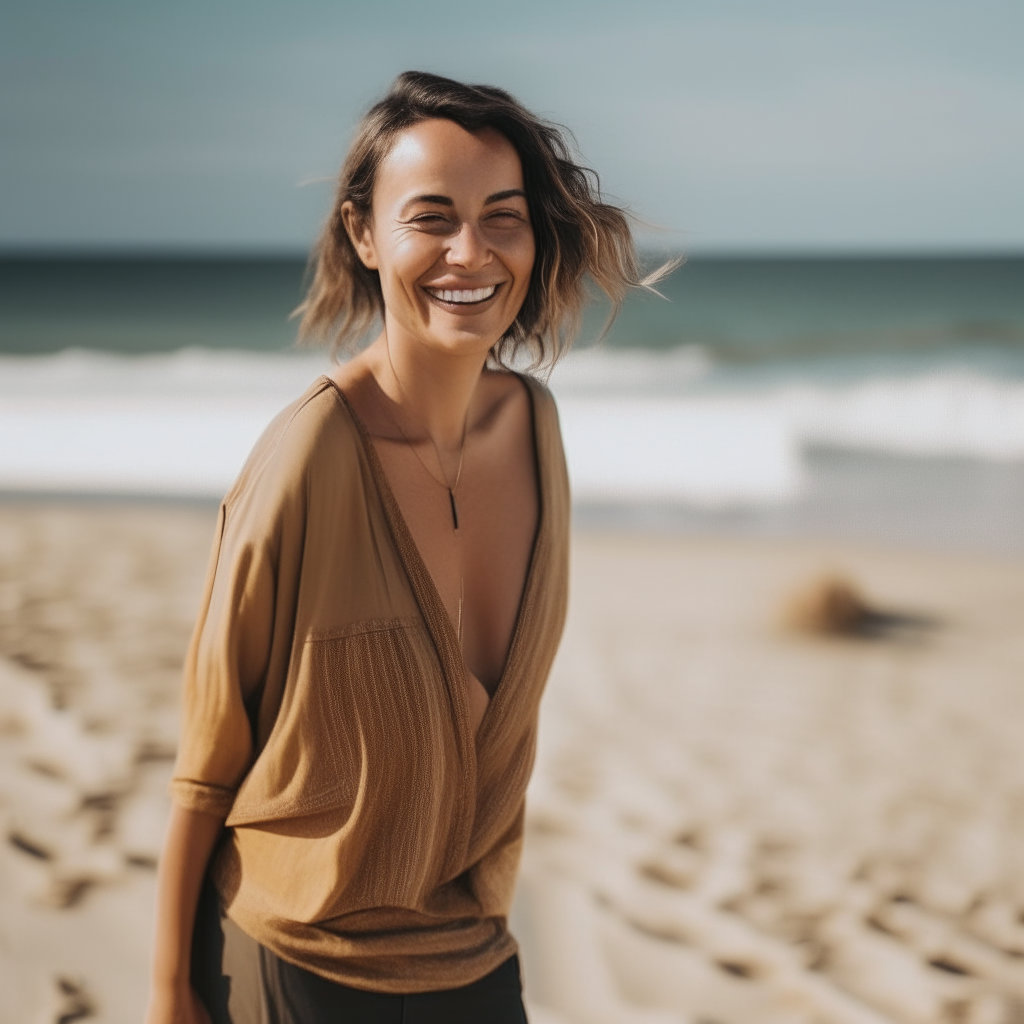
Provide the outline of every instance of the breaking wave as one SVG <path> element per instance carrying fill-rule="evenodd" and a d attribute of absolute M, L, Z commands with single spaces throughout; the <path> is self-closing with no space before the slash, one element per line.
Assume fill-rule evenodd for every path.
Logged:
<path fill-rule="evenodd" d="M 680 349 L 664 355 L 641 351 L 581 352 L 570 356 L 553 376 L 575 496 L 578 501 L 619 502 L 672 501 L 711 506 L 778 504 L 798 499 L 806 483 L 805 453 L 823 447 L 910 457 L 1024 461 L 1024 381 L 962 365 L 924 366 L 894 374 L 870 370 L 837 380 L 818 375 L 733 378 L 719 371 L 700 349 Z M 328 367 L 324 354 L 267 354 L 191 349 L 171 354 L 127 357 L 74 350 L 50 356 L 0 358 L 0 489 L 217 497 L 226 490 L 257 436 L 272 416 Z"/>

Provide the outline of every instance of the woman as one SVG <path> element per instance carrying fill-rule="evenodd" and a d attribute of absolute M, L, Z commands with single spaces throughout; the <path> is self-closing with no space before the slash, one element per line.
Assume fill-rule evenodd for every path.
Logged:
<path fill-rule="evenodd" d="M 504 368 L 528 351 L 536 367 L 553 363 L 577 326 L 588 275 L 618 304 L 628 286 L 641 284 L 627 220 L 572 161 L 561 135 L 500 90 L 407 72 L 363 120 L 341 173 L 336 204 L 318 246 L 315 277 L 303 307 L 302 332 L 349 344 L 379 319 L 378 338 L 282 412 L 263 435 L 222 505 L 207 588 L 187 662 L 182 741 L 172 787 L 174 803 L 160 875 L 154 977 L 148 1024 L 181 1022 L 524 1021 L 515 946 L 506 926 L 522 839 L 524 794 L 534 754 L 538 701 L 560 637 L 566 607 L 569 499 L 555 406 L 542 384 Z"/>

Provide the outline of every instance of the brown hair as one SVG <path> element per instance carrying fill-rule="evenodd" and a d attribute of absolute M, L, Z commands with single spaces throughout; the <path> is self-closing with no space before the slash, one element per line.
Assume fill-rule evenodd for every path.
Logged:
<path fill-rule="evenodd" d="M 396 79 L 389 93 L 363 116 L 341 170 L 333 208 L 312 254 L 312 283 L 296 313 L 301 315 L 300 338 L 329 338 L 335 351 L 358 340 L 385 311 L 378 272 L 362 265 L 343 224 L 342 205 L 351 200 L 360 218 L 370 217 L 376 174 L 400 132 L 427 119 L 449 119 L 471 133 L 490 126 L 510 140 L 520 158 L 536 249 L 529 290 L 515 321 L 491 352 L 497 362 L 507 364 L 524 345 L 532 351 L 534 366 L 551 365 L 563 354 L 579 331 L 588 276 L 612 302 L 611 323 L 630 287 L 649 288 L 678 265 L 674 260 L 643 278 L 627 214 L 620 208 L 602 201 L 597 174 L 574 162 L 563 128 L 537 118 L 505 91 L 492 86 L 468 85 L 424 72 L 405 72 Z"/>

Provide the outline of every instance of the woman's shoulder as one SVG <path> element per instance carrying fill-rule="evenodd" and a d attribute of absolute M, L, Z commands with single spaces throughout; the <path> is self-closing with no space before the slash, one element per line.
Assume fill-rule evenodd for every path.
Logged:
<path fill-rule="evenodd" d="M 538 415 L 557 416 L 556 403 L 552 392 L 545 382 L 532 374 L 526 373 L 515 374 L 526 389 L 534 405 L 538 407 Z"/>
<path fill-rule="evenodd" d="M 516 378 L 519 390 L 527 396 L 532 413 L 532 419 L 538 443 L 542 443 L 547 439 L 554 439 L 559 448 L 561 444 L 561 434 L 558 411 L 554 395 L 545 382 L 530 373 L 516 373 L 508 375 Z"/>
<path fill-rule="evenodd" d="M 557 415 L 554 398 L 549 388 L 538 378 L 531 374 L 502 369 L 489 369 L 484 372 L 484 379 L 489 393 L 485 403 L 492 406 L 501 405 L 519 406 L 523 411 L 533 408 L 538 419 L 547 418 Z"/>
<path fill-rule="evenodd" d="M 321 376 L 308 387 L 305 392 L 284 408 L 272 419 L 255 444 L 224 500 L 226 508 L 238 504 L 242 499 L 260 496 L 271 498 L 294 491 L 305 490 L 308 479 L 325 459 L 329 459 L 334 473 L 344 472 L 346 467 L 355 468 L 358 462 L 358 431 L 334 383 L 327 376 Z"/>

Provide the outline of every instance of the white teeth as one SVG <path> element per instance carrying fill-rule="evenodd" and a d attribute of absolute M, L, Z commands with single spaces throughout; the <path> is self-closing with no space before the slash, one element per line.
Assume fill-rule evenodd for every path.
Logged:
<path fill-rule="evenodd" d="M 468 304 L 482 301 L 490 297 L 496 292 L 497 284 L 487 287 L 472 289 L 454 290 L 428 289 L 434 296 L 446 302 Z"/>

